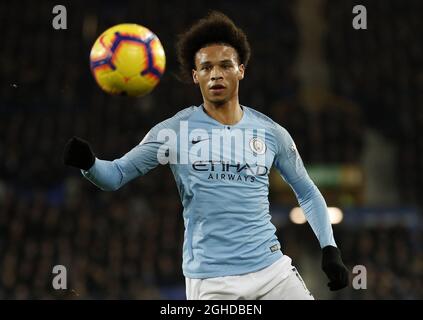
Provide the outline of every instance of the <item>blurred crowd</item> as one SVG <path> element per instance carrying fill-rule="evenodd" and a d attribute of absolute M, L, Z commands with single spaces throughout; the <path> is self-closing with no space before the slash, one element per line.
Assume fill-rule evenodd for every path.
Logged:
<path fill-rule="evenodd" d="M 298 268 L 310 290 L 316 299 L 423 299 L 423 283 L 421 275 L 423 267 L 422 234 L 420 229 L 411 229 L 403 225 L 395 226 L 380 222 L 380 226 L 369 226 L 365 228 L 353 228 L 348 226 L 334 225 L 334 232 L 336 241 L 342 251 L 342 257 L 346 265 L 351 272 L 351 287 L 331 294 L 327 288 L 328 280 L 320 268 L 321 256 L 319 248 L 311 229 L 305 225 L 287 225 L 278 229 L 278 235 L 282 242 L 282 250 L 293 259 L 293 263 Z M 363 285 L 365 289 L 355 289 L 353 285 Z M 363 283 L 363 271 L 360 266 L 364 266 L 366 275 Z"/>
<path fill-rule="evenodd" d="M 175 35 L 208 12 L 201 1 L 184 1 L 177 4 L 129 0 L 126 5 L 109 1 L 75 2 L 68 4 L 68 30 L 53 30 L 51 24 L 53 3 L 28 1 L 0 3 L 0 25 L 3 31 L 3 44 L 0 56 L 0 136 L 0 299 L 53 298 L 145 299 L 184 298 L 184 280 L 181 270 L 183 232 L 182 209 L 170 169 L 160 167 L 113 193 L 103 192 L 82 178 L 79 172 L 62 164 L 63 147 L 69 137 L 77 135 L 90 141 L 98 157 L 111 160 L 121 156 L 138 143 L 152 126 L 187 106 L 202 103 L 197 88 L 178 83 L 174 77 L 177 67 L 174 49 Z M 397 161 L 398 183 L 401 187 L 401 200 L 408 204 L 421 204 L 420 190 L 422 186 L 422 140 L 417 133 L 423 122 L 422 106 L 423 76 L 421 65 L 422 45 L 415 30 L 420 26 L 420 1 L 373 1 L 371 8 L 381 13 L 366 34 L 351 29 L 351 7 L 343 1 L 328 1 L 325 11 L 329 25 L 326 42 L 333 91 L 343 99 L 332 99 L 319 113 L 312 113 L 298 101 L 298 79 L 293 67 L 298 51 L 298 27 L 295 22 L 292 1 L 269 0 L 262 3 L 258 15 L 256 0 L 219 1 L 213 1 L 213 7 L 226 13 L 246 31 L 254 52 L 245 79 L 241 84 L 241 102 L 269 115 L 288 129 L 295 139 L 305 162 L 336 163 L 353 163 L 359 161 L 363 144 L 363 129 L 373 127 L 388 137 L 400 150 Z M 347 265 L 363 264 L 368 267 L 368 290 L 345 290 L 335 298 L 409 299 L 423 297 L 421 278 L 422 262 L 421 237 L 404 226 L 357 230 L 335 229 Z M 100 31 L 123 21 L 130 21 L 146 25 L 158 35 L 165 48 L 167 59 L 167 71 L 160 84 L 150 95 L 141 99 L 108 96 L 99 90 L 89 71 L 88 57 L 90 48 Z M 318 271 L 311 274 L 322 282 L 317 243 L 310 230 L 291 226 L 278 230 L 283 249 L 299 262 L 310 256 Z M 68 290 L 60 292 L 51 287 L 53 265 L 66 265 L 68 276 Z M 311 241 L 298 241 L 307 236 Z"/>
<path fill-rule="evenodd" d="M 0 248 L 0 299 L 184 299 L 184 280 L 181 270 L 181 248 L 183 237 L 183 225 L 178 215 L 181 208 L 177 204 L 177 199 L 163 201 L 163 197 L 154 192 L 139 194 L 130 194 L 128 190 L 120 191 L 113 199 L 106 196 L 95 197 L 97 192 L 77 179 L 71 179 L 70 194 L 63 194 L 65 205 L 54 205 L 40 192 L 32 201 L 16 200 L 17 194 L 9 193 L 6 201 L 0 205 L 1 212 L 0 231 L 3 235 Z M 351 287 L 330 296 L 326 287 L 327 279 L 320 267 L 321 258 L 317 240 L 308 225 L 287 225 L 278 227 L 277 234 L 282 244 L 282 251 L 291 257 L 315 297 L 319 299 L 333 298 L 344 299 L 423 299 L 423 284 L 421 273 L 423 266 L 422 238 L 421 229 L 410 229 L 404 226 L 382 226 L 357 229 L 345 227 L 335 227 L 336 242 L 341 246 L 345 263 L 352 272 L 357 265 L 365 266 L 367 275 L 364 290 L 356 290 Z M 54 265 L 64 265 L 67 271 L 67 291 L 53 290 L 52 282 L 55 275 L 52 271 Z M 149 185 L 155 177 L 139 186 L 141 190 L 149 190 Z"/>
<path fill-rule="evenodd" d="M 403 203 L 422 203 L 421 191 L 423 187 L 423 140 L 419 129 L 423 127 L 423 62 L 421 58 L 423 54 L 423 45 L 418 32 L 423 26 L 420 14 L 423 9 L 423 3 L 418 0 L 394 1 L 362 1 L 367 8 L 368 30 L 357 31 L 351 27 L 351 8 L 358 3 L 352 0 L 342 1 L 328 0 L 325 11 L 329 29 L 326 45 L 327 59 L 330 65 L 332 86 L 335 93 L 358 103 L 366 117 L 366 125 L 376 129 L 396 146 L 396 178 Z"/>
<path fill-rule="evenodd" d="M 97 191 L 78 179 L 68 179 L 66 191 L 54 196 L 57 203 L 45 193 L 39 192 L 30 199 L 25 199 L 12 191 L 8 191 L 0 207 L 2 213 L 0 227 L 2 234 L 0 250 L 1 271 L 0 278 L 0 298 L 25 299 L 49 299 L 57 297 L 73 298 L 124 299 L 161 299 L 160 287 L 178 285 L 183 278 L 181 274 L 181 249 L 183 233 L 183 224 L 177 214 L 180 210 L 177 199 L 165 196 L 165 200 L 148 184 L 153 181 L 153 177 L 145 179 L 138 190 L 151 190 L 137 193 L 123 191 L 112 197 L 96 195 Z M 52 271 L 54 265 L 64 265 L 67 271 L 67 290 L 62 292 L 53 289 L 52 282 L 54 275 Z M 160 188 L 161 192 L 166 192 L 166 187 Z"/>

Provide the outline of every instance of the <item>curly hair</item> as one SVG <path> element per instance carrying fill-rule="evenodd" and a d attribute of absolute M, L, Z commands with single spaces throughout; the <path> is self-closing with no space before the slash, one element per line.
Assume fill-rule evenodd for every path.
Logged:
<path fill-rule="evenodd" d="M 185 32 L 179 35 L 176 47 L 177 53 L 177 57 L 180 67 L 178 79 L 184 82 L 192 82 L 192 69 L 195 69 L 195 55 L 200 49 L 212 44 L 224 44 L 233 47 L 236 51 L 238 55 L 239 63 L 247 67 L 250 56 L 250 46 L 245 33 L 235 25 L 233 21 L 221 12 L 213 11 L 193 25 Z"/>

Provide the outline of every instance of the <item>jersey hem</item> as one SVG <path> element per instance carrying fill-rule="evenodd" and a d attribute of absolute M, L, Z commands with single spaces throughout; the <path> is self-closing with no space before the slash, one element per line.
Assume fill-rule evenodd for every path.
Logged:
<path fill-rule="evenodd" d="M 236 268 L 230 269 L 229 272 L 226 268 L 225 272 L 220 271 L 218 272 L 202 272 L 198 273 L 192 272 L 188 272 L 184 271 L 183 273 L 185 277 L 192 279 L 203 279 L 220 277 L 241 275 L 259 271 L 269 266 L 275 262 L 283 256 L 283 254 L 280 250 L 273 253 L 272 255 L 265 259 L 265 261 L 260 264 L 254 266 L 250 268 L 242 268 L 244 269 Z"/>

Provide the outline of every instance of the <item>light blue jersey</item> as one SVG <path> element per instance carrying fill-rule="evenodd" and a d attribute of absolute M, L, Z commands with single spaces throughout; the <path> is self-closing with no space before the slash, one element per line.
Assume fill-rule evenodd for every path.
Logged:
<path fill-rule="evenodd" d="M 294 142 L 286 130 L 266 116 L 250 108 L 243 106 L 243 117 L 236 125 L 223 125 L 209 116 L 202 106 L 187 108 L 152 128 L 139 145 L 135 147 L 121 158 L 111 161 L 96 159 L 95 164 L 87 171 L 82 171 L 84 176 L 103 190 L 116 190 L 131 180 L 143 175 L 161 163 L 168 162 L 175 178 L 184 209 L 183 214 L 185 229 L 183 252 L 183 273 L 188 278 L 207 278 L 232 275 L 239 275 L 257 271 L 270 265 L 282 256 L 279 243 L 275 233 L 276 229 L 270 220 L 268 195 L 270 170 L 273 165 L 294 191 L 307 219 L 318 239 L 321 247 L 329 245 L 336 246 L 328 216 L 326 203 L 320 192 L 308 176 Z M 219 143 L 220 149 L 216 149 L 216 141 L 222 141 L 228 136 L 232 144 Z M 241 133 L 241 141 L 234 137 L 234 132 Z M 217 133 L 221 134 L 220 140 L 215 139 Z"/>

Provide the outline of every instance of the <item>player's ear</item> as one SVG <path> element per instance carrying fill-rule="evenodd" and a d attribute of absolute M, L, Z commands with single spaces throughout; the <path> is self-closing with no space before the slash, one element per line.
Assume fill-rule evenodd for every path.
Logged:
<path fill-rule="evenodd" d="M 197 71 L 194 69 L 192 69 L 192 75 L 194 83 L 196 84 L 200 83 L 198 81 Z"/>
<path fill-rule="evenodd" d="M 238 78 L 238 80 L 242 80 L 244 77 L 245 70 L 245 66 L 242 64 L 241 63 L 238 67 L 239 71 Z"/>

